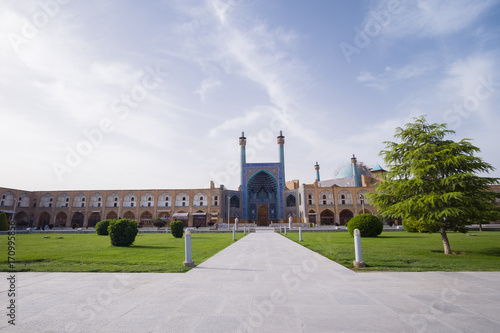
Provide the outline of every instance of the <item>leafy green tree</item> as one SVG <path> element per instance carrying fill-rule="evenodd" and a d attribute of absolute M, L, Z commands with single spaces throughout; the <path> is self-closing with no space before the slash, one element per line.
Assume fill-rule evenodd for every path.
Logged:
<path fill-rule="evenodd" d="M 383 217 L 404 219 L 419 231 L 440 232 L 445 254 L 452 254 L 446 230 L 465 232 L 467 224 L 477 223 L 492 218 L 497 210 L 495 199 L 500 197 L 498 193 L 492 191 L 490 185 L 499 183 L 499 178 L 480 177 L 477 173 L 488 173 L 495 169 L 478 157 L 473 155 L 481 150 L 471 144 L 469 138 L 456 142 L 444 138 L 456 132 L 447 129 L 446 124 L 430 124 L 422 116 L 414 119 L 413 123 L 406 124 L 404 128 L 397 128 L 395 136 L 400 142 L 385 141 L 386 149 L 380 153 L 390 170 L 386 175 L 385 181 L 376 184 L 376 192 L 368 196 Z"/>

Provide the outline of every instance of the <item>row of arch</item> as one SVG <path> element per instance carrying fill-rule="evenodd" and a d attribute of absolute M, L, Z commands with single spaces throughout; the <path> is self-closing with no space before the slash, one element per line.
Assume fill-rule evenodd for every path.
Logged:
<path fill-rule="evenodd" d="M 43 227 L 52 224 L 56 227 L 70 227 L 68 226 L 84 227 L 85 214 L 81 212 L 75 212 L 70 216 L 65 212 L 58 212 L 53 219 L 48 212 L 42 212 L 33 226 Z M 140 214 L 137 220 L 135 214 L 131 211 L 126 211 L 121 218 L 136 220 L 143 225 L 147 226 L 150 225 L 154 215 L 149 211 L 145 211 Z M 87 224 L 85 226 L 89 227 L 93 227 L 104 218 L 101 212 L 91 212 L 88 216 Z M 15 219 L 16 222 L 27 221 L 28 217 L 26 213 L 22 211 L 16 214 Z M 118 219 L 118 214 L 114 211 L 110 211 L 105 215 L 104 219 Z M 169 212 L 160 212 L 158 215 L 159 218 L 163 218 L 168 221 L 172 218 Z"/>
<path fill-rule="evenodd" d="M 335 202 L 333 193 L 327 190 L 323 190 L 325 191 L 320 192 L 317 199 L 319 205 L 334 205 Z M 337 201 L 339 205 L 353 205 L 353 198 L 351 193 L 346 190 L 341 190 L 337 195 Z M 356 201 L 358 205 L 367 204 L 366 195 L 369 192 L 365 190 L 361 190 L 356 193 Z M 307 205 L 315 205 L 315 194 L 311 192 L 307 194 Z"/>
<path fill-rule="evenodd" d="M 149 192 L 145 193 L 139 197 L 131 191 L 121 198 L 115 191 L 106 197 L 105 207 L 154 207 L 156 202 L 157 207 L 171 207 L 174 205 L 178 207 L 190 206 L 190 195 L 184 192 L 177 194 L 174 201 L 172 195 L 165 191 L 159 195 L 157 201 L 153 194 Z M 52 208 L 55 200 L 55 207 L 60 208 L 69 207 L 70 203 L 70 197 L 67 193 L 60 194 L 56 199 L 51 193 L 45 193 L 40 199 L 40 208 Z M 192 205 L 196 207 L 203 207 L 208 205 L 209 196 L 202 192 L 198 192 L 193 197 Z M 104 206 L 104 198 L 100 193 L 96 192 L 90 196 L 88 203 L 89 207 L 94 208 L 99 208 Z M 82 192 L 73 197 L 71 207 L 76 208 L 85 208 L 87 205 L 87 198 Z M 219 206 L 219 195 L 212 195 L 211 206 Z"/>
<path fill-rule="evenodd" d="M 354 217 L 353 211 L 349 209 L 344 209 L 340 211 L 338 217 L 336 221 L 334 212 L 329 209 L 326 209 L 320 212 L 319 219 L 316 211 L 312 209 L 308 211 L 308 222 L 313 223 L 319 223 L 322 225 L 346 225 L 349 220 Z M 373 214 L 369 209 L 359 210 L 358 214 Z"/>

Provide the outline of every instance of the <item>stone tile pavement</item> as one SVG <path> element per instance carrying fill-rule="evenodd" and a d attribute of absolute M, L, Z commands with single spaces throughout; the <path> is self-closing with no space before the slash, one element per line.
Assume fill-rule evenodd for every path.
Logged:
<path fill-rule="evenodd" d="M 8 273 L 0 273 L 0 295 L 4 315 L 0 321 L 0 331 L 5 332 L 441 332 L 500 332 L 500 272 L 355 273 L 275 233 L 252 233 L 185 274 L 134 273 L 16 273 L 16 326 L 8 325 Z"/>

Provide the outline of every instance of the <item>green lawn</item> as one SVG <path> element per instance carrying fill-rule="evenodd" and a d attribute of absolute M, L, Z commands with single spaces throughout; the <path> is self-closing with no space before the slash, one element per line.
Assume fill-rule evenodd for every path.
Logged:
<path fill-rule="evenodd" d="M 500 271 L 500 232 L 488 231 L 486 232 L 472 232 L 477 236 L 469 236 L 459 233 L 448 233 L 451 248 L 454 254 L 450 255 L 443 255 L 443 247 L 440 234 L 425 234 L 401 232 L 386 232 L 375 238 L 361 238 L 362 257 L 368 267 L 356 270 L 364 271 Z M 346 232 L 314 232 L 308 233 L 304 231 L 303 236 L 304 242 L 299 242 L 302 245 L 327 257 L 349 268 L 353 268 L 354 252 L 354 239 Z M 297 242 L 299 233 L 289 233 L 286 237 Z"/>
<path fill-rule="evenodd" d="M 15 271 L 48 272 L 185 272 L 190 269 L 182 266 L 185 257 L 184 248 L 184 238 L 176 239 L 171 234 L 159 233 L 139 233 L 133 245 L 129 247 L 111 247 L 109 236 L 99 236 L 95 234 L 17 234 L 16 238 Z M 192 257 L 195 264 L 199 264 L 233 243 L 232 233 L 212 233 L 208 234 L 194 233 L 192 237 Z M 0 271 L 9 271 L 7 260 L 7 235 L 1 235 L 0 240 L 1 244 L 0 257 Z M 243 234 L 237 233 L 237 239 L 243 238 Z M 43 238 L 47 235 L 51 238 Z"/>

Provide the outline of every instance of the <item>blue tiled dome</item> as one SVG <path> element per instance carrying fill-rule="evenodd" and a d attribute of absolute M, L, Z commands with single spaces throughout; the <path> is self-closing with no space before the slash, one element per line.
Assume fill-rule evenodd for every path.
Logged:
<path fill-rule="evenodd" d="M 337 175 L 336 178 L 349 178 L 353 177 L 353 165 L 349 164 L 343 168 L 342 169 Z"/>

